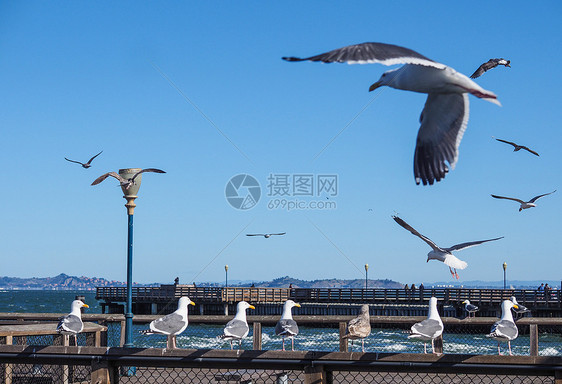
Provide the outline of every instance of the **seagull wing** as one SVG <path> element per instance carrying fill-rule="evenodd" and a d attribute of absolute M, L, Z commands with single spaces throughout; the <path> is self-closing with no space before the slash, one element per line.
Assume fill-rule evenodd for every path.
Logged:
<path fill-rule="evenodd" d="M 487 62 L 482 64 L 470 77 L 471 78 L 476 78 L 480 76 L 487 71 L 497 66 L 498 64 L 497 59 L 491 59 Z"/>
<path fill-rule="evenodd" d="M 428 238 L 418 232 L 412 227 L 403 220 L 400 218 L 396 216 L 392 216 L 393 219 L 401 226 L 405 229 L 409 231 L 413 234 L 421 239 L 425 242 L 434 250 L 439 251 L 444 251 Z"/>
<path fill-rule="evenodd" d="M 549 193 L 543 194 L 536 196 L 529 201 L 529 203 L 533 203 L 540 198 L 544 196 L 546 196 L 552 194 L 556 192 L 556 190 L 553 190 L 555 191 Z"/>
<path fill-rule="evenodd" d="M 134 181 L 135 179 L 139 174 L 147 172 L 162 173 L 167 173 L 164 171 L 159 169 L 151 168 L 146 168 L 148 169 L 144 169 L 138 172 L 132 177 L 131 181 L 135 182 Z"/>
<path fill-rule="evenodd" d="M 518 146 L 516 143 L 505 140 L 500 139 L 496 138 L 496 140 L 504 143 L 509 144 L 515 147 L 519 147 Z"/>
<path fill-rule="evenodd" d="M 66 160 L 70 162 L 77 163 L 83 165 L 84 165 L 84 164 L 78 161 L 71 160 L 65 157 L 65 161 Z"/>
<path fill-rule="evenodd" d="M 269 234 L 273 236 L 274 235 L 284 235 L 287 233 L 285 232 L 281 233 L 273 233 Z"/>
<path fill-rule="evenodd" d="M 445 250 L 450 252 L 452 251 L 456 251 L 464 249 L 478 245 L 486 242 L 498 240 L 503 238 L 503 236 L 497 238 L 485 240 L 468 242 L 457 244 L 445 249 Z"/>
<path fill-rule="evenodd" d="M 499 199 L 504 199 L 511 200 L 521 203 L 519 204 L 524 204 L 525 202 L 519 199 L 515 198 L 500 196 L 491 194 L 493 195 L 490 195 L 494 198 Z"/>
<path fill-rule="evenodd" d="M 527 150 L 529 152 L 535 155 L 540 157 L 540 156 L 537 152 L 532 150 L 525 146 L 521 146 L 521 149 Z"/>
<path fill-rule="evenodd" d="M 266 236 L 263 234 L 246 234 L 246 236 Z"/>
<path fill-rule="evenodd" d="M 103 175 L 102 175 L 95 180 L 94 181 L 91 185 L 96 185 L 100 183 L 106 179 L 107 177 L 111 176 L 118 180 L 121 184 L 122 183 L 128 182 L 118 174 L 115 172 L 109 172 Z"/>
<path fill-rule="evenodd" d="M 380 63 L 384 65 L 407 64 L 414 64 L 434 67 L 441 69 L 445 68 L 446 66 L 431 60 L 424 56 L 410 49 L 390 44 L 368 42 L 366 43 L 352 45 L 333 50 L 329 52 L 305 58 L 289 57 L 283 57 L 283 60 L 290 61 L 319 61 L 327 63 L 337 62 L 341 63 L 346 62 L 350 64 Z"/>
<path fill-rule="evenodd" d="M 447 161 L 453 170 L 458 158 L 458 148 L 467 125 L 469 114 L 469 101 L 468 94 L 446 93 L 438 94 L 429 94 L 420 118 L 421 125 L 418 133 L 414 158 L 414 172 L 416 185 L 423 181 L 423 185 L 432 184 L 436 181 L 440 181 L 449 170 L 446 164 Z"/>
<path fill-rule="evenodd" d="M 100 155 L 103 151 L 100 152 L 91 158 L 87 163 L 88 164 L 90 164 L 96 157 Z"/>

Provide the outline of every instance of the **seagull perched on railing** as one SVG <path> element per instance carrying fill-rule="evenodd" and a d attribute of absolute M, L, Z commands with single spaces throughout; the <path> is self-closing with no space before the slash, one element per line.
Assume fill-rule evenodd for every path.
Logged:
<path fill-rule="evenodd" d="M 151 322 L 148 330 L 141 331 L 142 334 L 150 335 L 153 334 L 162 334 L 167 336 L 167 348 L 172 349 L 177 348 L 176 339 L 176 335 L 180 334 L 188 327 L 188 305 L 196 305 L 187 296 L 179 298 L 177 310 L 165 316 Z"/>
<path fill-rule="evenodd" d="M 402 227 L 421 239 L 429 245 L 433 249 L 428 254 L 427 263 L 430 260 L 437 260 L 446 264 L 449 268 L 451 275 L 458 280 L 459 276 L 456 269 L 465 269 L 468 264 L 464 261 L 459 259 L 450 252 L 457 251 L 491 241 L 502 239 L 503 237 L 485 240 L 469 242 L 454 245 L 448 248 L 441 248 L 428 238 L 418 232 L 403 220 L 395 215 L 391 217 Z"/>
<path fill-rule="evenodd" d="M 410 49 L 390 44 L 369 42 L 344 47 L 306 58 L 282 57 L 287 61 L 318 61 L 326 63 L 379 63 L 385 65 L 405 64 L 401 67 L 383 73 L 379 80 L 369 87 L 370 92 L 384 85 L 397 89 L 429 94 L 420 117 L 420 123 L 414 156 L 414 174 L 416 184 L 430 185 L 444 178 L 450 167 L 454 169 L 458 156 L 458 148 L 467 125 L 469 114 L 469 93 L 477 97 L 499 105 L 496 94 L 481 87 L 466 76 L 443 64 L 434 61 Z"/>
<path fill-rule="evenodd" d="M 84 326 L 83 322 L 81 318 L 81 307 L 89 308 L 89 306 L 80 300 L 74 300 L 71 305 L 71 312 L 67 315 L 60 318 L 56 330 L 59 333 L 65 335 L 70 335 L 74 336 L 75 344 L 77 347 L 77 334 L 82 332 Z"/>
<path fill-rule="evenodd" d="M 515 313 L 519 315 L 520 314 L 522 315 L 529 312 L 530 313 L 531 311 L 525 306 L 518 303 L 514 295 L 510 299 L 517 307 L 518 308 L 514 307 L 512 308 Z"/>
<path fill-rule="evenodd" d="M 518 309 L 518 305 L 514 304 L 511 300 L 504 300 L 502 303 L 502 315 L 500 320 L 494 323 L 489 334 L 488 333 L 487 337 L 493 338 L 498 341 L 498 355 L 501 355 L 500 346 L 500 342 L 508 341 L 509 355 L 512 355 L 511 346 L 510 342 L 518 337 L 518 330 L 511 313 L 511 308 Z"/>
<path fill-rule="evenodd" d="M 469 318 L 470 318 L 472 314 L 472 317 L 475 317 L 475 314 L 478 310 L 479 312 L 479 307 L 475 305 L 471 304 L 469 300 L 466 300 L 461 303 L 464 304 L 465 304 L 465 310 L 467 313 Z"/>
<path fill-rule="evenodd" d="M 282 337 L 282 350 L 285 351 L 285 338 L 287 337 L 291 338 L 291 347 L 294 352 L 294 338 L 298 333 L 299 331 L 297 323 L 293 320 L 291 311 L 293 307 L 301 307 L 301 304 L 296 303 L 292 300 L 287 300 L 284 304 L 281 319 L 277 323 L 275 327 L 275 334 Z"/>
<path fill-rule="evenodd" d="M 364 339 L 370 335 L 371 331 L 370 319 L 369 312 L 369 306 L 366 304 L 362 304 L 359 316 L 349 321 L 347 328 L 347 334 L 343 336 L 343 339 L 347 339 L 351 340 L 351 346 L 350 351 L 352 351 L 353 345 L 353 340 L 357 339 L 361 339 L 362 347 L 362 352 L 365 352 L 364 347 Z"/>
<path fill-rule="evenodd" d="M 219 338 L 225 340 L 230 341 L 231 350 L 233 347 L 233 341 L 238 340 L 239 342 L 239 348 L 241 347 L 241 343 L 243 338 L 247 336 L 249 332 L 249 327 L 246 318 L 246 309 L 255 309 L 254 305 L 251 305 L 245 301 L 240 301 L 237 305 L 237 311 L 235 317 L 230 321 L 226 325 L 223 331 L 223 335 L 220 335 Z"/>
<path fill-rule="evenodd" d="M 494 198 L 499 199 L 503 199 L 512 200 L 517 202 L 521 204 L 519 210 L 519 212 L 525 209 L 531 208 L 536 206 L 535 202 L 540 198 L 554 193 L 557 191 L 555 189 L 553 192 L 542 194 L 534 197 L 530 200 L 526 202 L 522 200 L 516 198 L 500 196 L 498 195 L 490 195 Z"/>
<path fill-rule="evenodd" d="M 430 297 L 429 303 L 428 318 L 419 323 L 414 324 L 411 328 L 411 335 L 407 338 L 414 339 L 418 339 L 424 341 L 424 353 L 427 353 L 426 345 L 427 341 L 431 341 L 432 351 L 435 354 L 434 340 L 443 334 L 444 326 L 437 309 L 437 297 Z"/>
<path fill-rule="evenodd" d="M 158 169 L 152 168 L 148 168 L 140 171 L 134 174 L 131 178 L 127 179 L 124 178 L 115 172 L 109 172 L 97 178 L 91 185 L 96 185 L 104 181 L 107 177 L 111 176 L 119 181 L 121 187 L 128 189 L 133 185 L 137 176 L 143 173 L 147 172 L 162 173 L 166 173 L 165 171 Z"/>
<path fill-rule="evenodd" d="M 66 160 L 70 162 L 81 164 L 82 167 L 86 169 L 90 168 L 91 167 L 91 163 L 96 157 L 100 155 L 103 151 L 100 152 L 88 160 L 88 162 L 84 163 L 77 161 L 71 160 L 65 157 L 65 161 Z"/>

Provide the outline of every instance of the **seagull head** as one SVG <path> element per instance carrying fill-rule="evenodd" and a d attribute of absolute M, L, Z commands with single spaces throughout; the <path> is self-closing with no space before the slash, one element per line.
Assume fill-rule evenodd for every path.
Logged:
<path fill-rule="evenodd" d="M 396 68 L 398 69 L 394 69 L 384 72 L 376 83 L 372 84 L 369 89 L 370 92 L 382 86 L 388 86 L 394 80 L 396 76 L 396 71 L 401 68 Z"/>
<path fill-rule="evenodd" d="M 187 296 L 184 296 L 180 298 L 178 302 L 178 308 L 183 306 L 188 307 L 186 306 L 191 305 L 195 306 L 195 303 L 188 298 Z"/>

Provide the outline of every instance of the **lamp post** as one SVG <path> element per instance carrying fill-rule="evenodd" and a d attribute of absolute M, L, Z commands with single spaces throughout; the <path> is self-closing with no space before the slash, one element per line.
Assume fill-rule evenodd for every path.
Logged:
<path fill-rule="evenodd" d="M 134 209 L 136 206 L 134 200 L 138 197 L 137 194 L 141 184 L 142 174 L 138 174 L 135 179 L 133 184 L 128 189 L 122 187 L 124 197 L 128 202 L 124 205 L 127 209 L 128 223 L 127 256 L 127 282 L 126 297 L 125 320 L 125 340 L 124 347 L 128 348 L 133 347 L 132 338 L 133 321 L 132 304 L 132 285 L 133 281 L 132 276 L 133 250 L 133 221 Z M 138 168 L 132 168 L 128 169 L 120 169 L 118 174 L 126 180 L 133 177 L 136 173 L 142 170 Z"/>
<path fill-rule="evenodd" d="M 503 269 L 504 273 L 503 276 L 504 282 L 503 287 L 505 291 L 506 288 L 506 272 L 507 264 L 505 261 L 503 264 Z"/>
<path fill-rule="evenodd" d="M 228 287 L 228 272 L 229 266 L 227 265 L 225 265 L 225 287 Z"/>
<path fill-rule="evenodd" d="M 367 289 L 368 283 L 368 271 L 369 265 L 367 264 L 365 264 L 365 289 Z"/>

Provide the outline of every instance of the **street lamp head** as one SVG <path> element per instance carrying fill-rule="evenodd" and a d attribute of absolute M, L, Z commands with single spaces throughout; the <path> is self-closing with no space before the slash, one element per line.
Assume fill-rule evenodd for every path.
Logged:
<path fill-rule="evenodd" d="M 141 173 L 136 176 L 132 185 L 128 189 L 123 186 L 121 186 L 123 192 L 125 197 L 132 196 L 136 196 L 141 185 L 142 173 Z M 129 168 L 127 169 L 120 169 L 119 174 L 123 179 L 128 180 L 132 178 L 136 174 L 143 170 L 139 168 Z"/>
<path fill-rule="evenodd" d="M 367 264 L 365 264 L 365 270 L 367 271 L 369 267 L 369 265 Z"/>
<path fill-rule="evenodd" d="M 505 271 L 507 267 L 507 263 L 505 262 L 504 261 L 503 266 L 504 271 Z"/>
<path fill-rule="evenodd" d="M 224 267 L 226 272 L 228 271 L 229 267 L 228 265 L 224 265 L 226 266 Z"/>

